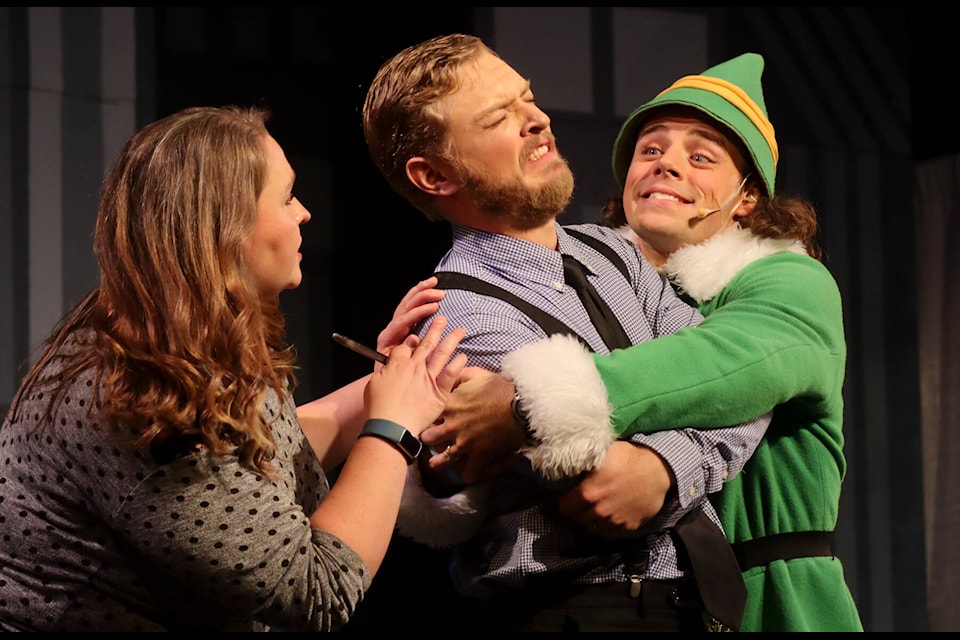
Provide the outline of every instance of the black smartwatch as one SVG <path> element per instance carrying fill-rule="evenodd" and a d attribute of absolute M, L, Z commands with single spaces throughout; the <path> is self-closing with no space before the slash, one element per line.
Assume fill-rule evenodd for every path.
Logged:
<path fill-rule="evenodd" d="M 384 419 L 368 419 L 358 437 L 374 436 L 390 442 L 405 456 L 408 465 L 414 463 L 421 451 L 423 446 L 420 440 L 400 424 Z"/>

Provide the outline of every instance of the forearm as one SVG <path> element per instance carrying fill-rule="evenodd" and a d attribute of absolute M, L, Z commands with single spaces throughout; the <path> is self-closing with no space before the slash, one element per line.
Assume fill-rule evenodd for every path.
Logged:
<path fill-rule="evenodd" d="M 820 403 L 832 401 L 844 378 L 846 350 L 839 291 L 829 272 L 821 264 L 805 256 L 783 253 L 759 260 L 742 269 L 720 294 L 702 307 L 706 320 L 696 328 L 689 328 L 608 355 L 593 358 L 615 410 L 610 420 L 617 435 L 683 427 L 693 424 L 705 430 L 741 423 L 791 401 L 799 411 L 820 412 Z"/>
<path fill-rule="evenodd" d="M 738 345 L 727 342 L 718 343 L 701 327 L 673 336 L 665 337 L 605 356 L 593 358 L 611 404 L 615 407 L 610 417 L 611 428 L 617 437 L 625 437 L 635 433 L 651 433 L 666 429 L 681 429 L 693 424 L 703 429 L 716 429 L 747 421 L 795 398 L 813 399 L 824 396 L 821 390 L 839 361 L 805 346 L 778 348 L 771 343 L 767 351 L 747 340 Z"/>
<path fill-rule="evenodd" d="M 330 471 L 342 463 L 353 446 L 363 425 L 364 417 L 364 408 L 363 393 L 370 376 L 368 375 L 344 386 L 322 397 L 297 407 L 297 415 L 306 436 L 316 454 L 321 460 L 325 470 Z"/>
<path fill-rule="evenodd" d="M 629 439 L 632 443 L 652 448 L 665 460 L 676 480 L 679 501 L 685 506 L 722 489 L 724 483 L 735 477 L 743 468 L 764 436 L 772 414 L 767 414 L 741 424 L 721 429 L 703 430 L 691 428 L 648 434 L 636 434 Z"/>
<path fill-rule="evenodd" d="M 336 535 L 352 548 L 364 561 L 374 575 L 379 569 L 393 533 L 407 471 L 406 459 L 394 445 L 375 437 L 367 437 L 358 439 L 329 494 L 310 517 L 311 527 Z"/>
<path fill-rule="evenodd" d="M 819 264 L 807 258 L 788 256 L 767 259 L 747 268 L 718 296 L 701 325 L 688 328 L 605 355 L 590 354 L 554 336 L 544 344 L 526 345 L 510 357 L 547 360 L 557 376 L 568 378 L 572 402 L 609 402 L 615 409 L 600 419 L 609 421 L 615 437 L 697 425 L 700 429 L 713 429 L 744 422 L 789 401 L 814 404 L 832 396 L 842 381 L 846 354 L 839 294 L 829 273 Z M 584 353 L 593 361 L 593 372 L 580 364 Z M 518 386 L 526 385 L 522 368 L 513 377 Z M 602 381 L 599 392 L 592 383 L 595 375 Z"/>
<path fill-rule="evenodd" d="M 710 494 L 721 491 L 724 484 L 739 474 L 765 434 L 771 415 L 767 414 L 733 427 L 711 430 L 688 429 L 672 431 L 664 431 L 649 435 L 637 434 L 630 438 L 630 442 L 650 449 L 658 454 L 674 479 L 673 490 L 664 499 L 663 509 L 647 524 L 652 531 L 671 527 L 692 508 L 701 503 Z"/>

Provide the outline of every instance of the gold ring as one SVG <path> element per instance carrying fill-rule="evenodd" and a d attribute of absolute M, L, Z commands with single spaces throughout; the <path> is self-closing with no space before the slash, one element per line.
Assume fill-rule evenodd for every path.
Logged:
<path fill-rule="evenodd" d="M 455 461 L 459 460 L 462 456 L 453 451 L 454 444 L 451 444 L 446 447 L 444 451 L 450 461 Z"/>

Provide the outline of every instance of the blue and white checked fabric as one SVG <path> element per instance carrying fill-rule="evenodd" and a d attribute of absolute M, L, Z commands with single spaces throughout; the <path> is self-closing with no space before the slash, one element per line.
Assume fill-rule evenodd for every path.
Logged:
<path fill-rule="evenodd" d="M 436 271 L 455 271 L 478 277 L 508 290 L 564 322 L 586 340 L 596 353 L 608 352 L 574 290 L 565 284 L 561 254 L 570 254 L 587 267 L 592 284 L 611 307 L 634 344 L 702 323 L 702 315 L 677 297 L 667 280 L 640 256 L 639 252 L 615 231 L 598 225 L 576 225 L 577 229 L 602 240 L 617 251 L 628 267 L 630 281 L 603 255 L 558 227 L 558 251 L 532 242 L 453 225 L 453 246 L 437 265 Z M 459 591 L 478 597 L 495 596 L 498 585 L 523 588 L 526 579 L 550 577 L 586 584 L 627 581 L 619 545 L 590 536 L 577 526 L 550 512 L 550 505 L 576 478 L 550 484 L 526 468 L 512 471 L 495 480 L 489 508 L 494 515 L 475 538 L 457 547 L 452 574 Z M 705 431 L 685 430 L 633 436 L 630 441 L 653 448 L 671 465 L 682 491 L 666 505 L 661 513 L 630 542 L 651 550 L 645 579 L 674 579 L 680 576 L 674 543 L 666 529 L 693 506 L 702 502 L 707 515 L 720 526 L 715 512 L 704 496 L 719 489 L 733 467 L 738 471 L 744 461 L 725 460 L 717 451 L 741 451 L 740 443 L 749 442 L 751 452 L 764 433 L 768 421 L 763 419 L 724 429 Z M 459 345 L 471 365 L 498 371 L 503 355 L 520 347 L 548 337 L 538 324 L 508 302 L 469 291 L 452 289 L 442 299 L 438 313 L 448 317 L 448 327 L 464 326 L 467 336 Z"/>

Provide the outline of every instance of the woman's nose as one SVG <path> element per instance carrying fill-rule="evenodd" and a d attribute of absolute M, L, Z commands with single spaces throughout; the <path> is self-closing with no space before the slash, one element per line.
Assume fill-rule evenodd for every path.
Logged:
<path fill-rule="evenodd" d="M 299 221 L 300 219 L 300 224 L 304 224 L 311 219 L 312 215 L 308 209 L 298 200 L 297 200 L 300 210 Z"/>

